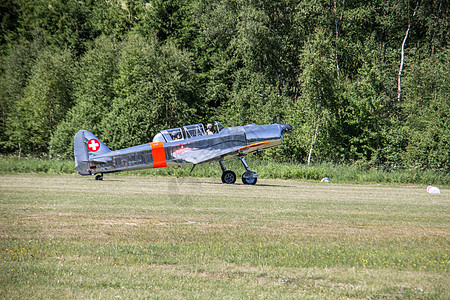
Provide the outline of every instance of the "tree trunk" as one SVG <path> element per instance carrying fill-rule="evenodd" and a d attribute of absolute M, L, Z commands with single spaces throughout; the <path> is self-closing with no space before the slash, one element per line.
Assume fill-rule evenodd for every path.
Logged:
<path fill-rule="evenodd" d="M 18 140 L 18 146 L 19 150 L 18 157 L 20 161 L 21 158 L 21 143 L 19 127 L 18 122 L 18 116 L 16 112 L 16 128 Z"/>
<path fill-rule="evenodd" d="M 411 26 L 411 18 L 409 18 L 408 27 L 403 40 L 401 48 L 401 61 L 399 70 L 398 75 L 398 95 L 397 100 L 400 101 L 401 99 L 401 77 L 404 64 L 404 52 L 406 41 L 408 37 Z M 417 2 L 416 7 L 415 9 L 412 17 L 414 17 L 416 13 L 416 11 L 419 5 L 419 2 Z"/>
<path fill-rule="evenodd" d="M 404 64 L 404 50 L 406 42 L 410 29 L 410 21 L 404 38 L 402 43 L 401 50 L 401 61 L 399 70 L 398 75 L 398 95 L 397 100 L 400 101 L 401 99 L 401 77 Z"/>
<path fill-rule="evenodd" d="M 337 43 L 339 34 L 338 33 L 338 26 L 337 11 L 337 7 L 336 0 L 334 0 L 334 9 L 335 27 L 335 35 L 336 39 L 335 50 L 335 55 L 336 63 L 337 75 L 338 79 L 340 75 L 339 60 L 338 61 Z M 341 17 L 342 19 L 342 14 Z"/>
<path fill-rule="evenodd" d="M 313 148 L 317 138 L 320 121 L 320 116 L 318 116 L 317 121 L 315 119 L 314 126 L 314 133 L 312 138 L 312 142 L 311 144 L 309 153 L 308 158 L 308 163 L 307 161 L 308 166 L 310 165 L 312 153 L 313 152 Z"/>

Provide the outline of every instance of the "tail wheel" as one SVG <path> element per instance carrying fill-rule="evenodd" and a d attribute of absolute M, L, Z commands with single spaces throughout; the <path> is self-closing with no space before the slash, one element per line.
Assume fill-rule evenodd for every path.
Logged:
<path fill-rule="evenodd" d="M 236 175 L 233 171 L 229 170 L 228 170 L 224 172 L 223 173 L 221 178 L 223 183 L 230 184 L 234 184 L 236 180 Z"/>

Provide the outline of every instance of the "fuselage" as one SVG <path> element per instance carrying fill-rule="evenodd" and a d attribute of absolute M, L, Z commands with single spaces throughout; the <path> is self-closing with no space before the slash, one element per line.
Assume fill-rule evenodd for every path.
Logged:
<path fill-rule="evenodd" d="M 184 136 L 180 139 L 159 139 L 153 142 L 119 150 L 109 152 L 99 155 L 89 152 L 88 154 L 89 174 L 117 172 L 119 171 L 166 167 L 174 167 L 192 164 L 197 164 L 208 161 L 219 161 L 265 149 L 281 145 L 283 140 L 283 133 L 291 131 L 290 125 L 286 124 L 256 125 L 251 125 L 223 128 L 217 133 L 208 135 L 205 133 L 191 137 Z M 88 175 L 84 173 L 79 171 L 79 174 Z"/>

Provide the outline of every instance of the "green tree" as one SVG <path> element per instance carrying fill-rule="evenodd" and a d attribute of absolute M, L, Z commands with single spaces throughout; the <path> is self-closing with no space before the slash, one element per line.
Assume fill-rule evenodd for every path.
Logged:
<path fill-rule="evenodd" d="M 8 48 L 17 38 L 18 32 L 17 32 L 19 12 L 19 6 L 16 0 L 5 0 L 0 2 L 0 56 L 2 56 L 6 53 Z"/>
<path fill-rule="evenodd" d="M 376 41 L 372 36 L 367 38 L 364 48 L 366 52 L 365 56 L 361 58 L 363 62 L 356 75 L 353 75 L 353 80 L 345 80 L 342 91 L 343 105 L 341 108 L 341 120 L 340 125 L 342 129 L 341 144 L 347 146 L 340 155 L 347 161 L 356 161 L 358 160 L 369 161 L 374 164 L 384 163 L 385 160 L 379 151 L 383 148 L 384 139 L 383 132 L 390 124 L 391 115 L 389 111 L 393 109 L 392 103 L 395 98 L 394 91 L 394 81 L 387 69 L 389 68 L 383 60 L 381 51 L 376 49 Z"/>
<path fill-rule="evenodd" d="M 405 100 L 403 104 L 404 109 L 403 113 L 406 119 L 405 124 L 408 129 L 408 144 L 403 155 L 404 164 L 415 167 L 450 170 L 450 89 L 448 83 L 450 79 L 450 48 L 448 48 L 443 51 L 414 63 L 407 69 L 405 79 Z"/>
<path fill-rule="evenodd" d="M 237 77 L 235 84 L 231 93 L 229 101 L 219 110 L 221 116 L 225 118 L 229 126 L 239 126 L 248 123 L 254 123 L 261 124 L 279 122 L 284 119 L 285 113 L 284 107 L 286 98 L 281 97 L 276 88 L 267 81 L 264 75 L 256 73 L 245 73 L 243 69 Z"/>
<path fill-rule="evenodd" d="M 181 32 L 190 24 L 184 20 L 190 19 L 189 11 L 190 13 L 190 1 L 183 1 L 177 0 L 173 1 L 153 0 L 142 12 L 140 16 L 141 20 L 137 25 L 137 29 L 143 36 L 147 36 L 150 34 L 156 34 L 159 41 L 165 41 L 170 38 L 174 42 L 178 42 L 182 39 Z"/>
<path fill-rule="evenodd" d="M 105 135 L 105 140 L 108 140 L 113 148 L 120 148 L 148 142 L 155 133 L 164 128 L 177 126 L 191 122 L 199 104 L 196 95 L 196 82 L 191 58 L 188 53 L 180 50 L 172 43 L 160 45 L 156 38 L 145 39 L 135 34 L 130 34 L 123 44 L 118 65 L 118 77 L 114 84 L 114 89 L 117 95 L 113 101 L 110 111 L 106 118 Z"/>
<path fill-rule="evenodd" d="M 334 54 L 329 35 L 321 29 L 317 29 L 314 37 L 309 40 L 301 55 L 301 64 L 302 73 L 300 78 L 302 85 L 302 95 L 300 100 L 307 116 L 307 122 L 301 130 L 311 137 L 308 156 L 308 165 L 311 161 L 314 150 L 317 142 L 320 148 L 324 148 L 323 157 L 330 157 L 325 153 L 335 148 L 339 142 L 339 138 L 336 132 L 338 129 L 336 117 L 339 106 L 337 96 L 338 83 L 335 65 Z"/>
<path fill-rule="evenodd" d="M 192 42 L 192 50 L 199 79 L 199 89 L 203 91 L 202 94 L 209 109 L 206 115 L 215 115 L 221 120 L 216 109 L 227 102 L 230 96 L 234 79 L 234 74 L 237 69 L 236 59 L 229 50 L 229 45 L 235 34 L 235 30 L 237 19 L 236 12 L 238 4 L 234 1 L 198 1 L 198 3 L 193 9 L 193 15 L 192 20 L 196 29 L 196 33 Z"/>
<path fill-rule="evenodd" d="M 144 1 L 133 1 L 127 0 L 123 1 L 119 0 L 102 0 L 100 1 L 92 1 L 91 6 L 92 15 L 91 20 L 92 25 L 96 32 L 109 36 L 113 36 L 118 39 L 120 39 L 130 31 L 131 31 L 139 20 L 139 15 L 145 4 Z"/>
<path fill-rule="evenodd" d="M 73 52 L 77 56 L 84 52 L 87 45 L 94 39 L 96 34 L 91 21 L 91 7 L 87 6 L 85 1 L 70 1 L 54 0 L 50 1 L 38 0 L 18 0 L 19 10 L 18 22 L 19 24 L 17 30 L 22 38 L 29 40 L 33 39 L 34 32 L 41 32 L 46 42 L 61 49 L 70 48 Z"/>
<path fill-rule="evenodd" d="M 68 113 L 64 121 L 60 123 L 51 141 L 52 150 L 56 154 L 68 157 L 73 155 L 73 139 L 76 132 L 82 129 L 89 130 L 99 136 L 103 136 L 107 125 L 105 118 L 111 109 L 112 103 L 116 95 L 114 88 L 114 82 L 117 79 L 120 43 L 113 37 L 101 36 L 95 40 L 93 47 L 82 56 L 75 76 L 73 92 L 74 100 L 74 105 Z"/>
<path fill-rule="evenodd" d="M 20 140 L 17 136 L 17 130 L 14 130 L 16 137 L 15 143 L 10 139 L 11 129 L 11 122 L 17 119 L 17 115 L 15 109 L 16 103 L 23 97 L 24 91 L 29 79 L 32 67 L 38 54 L 43 49 L 43 40 L 38 36 L 31 42 L 24 41 L 17 43 L 9 50 L 7 55 L 1 58 L 0 62 L 0 105 L 1 115 L 0 138 L 0 152 L 5 153 L 9 153 L 20 149 L 18 141 Z"/>
<path fill-rule="evenodd" d="M 20 143 L 23 150 L 28 153 L 49 153 L 49 146 L 50 140 L 54 134 L 59 122 L 63 120 L 68 109 L 72 106 L 73 58 L 70 51 L 56 51 L 48 49 L 44 49 L 39 55 L 35 64 L 31 70 L 30 79 L 24 91 L 23 97 L 17 101 L 13 115 L 15 115 L 9 125 L 10 140 L 15 144 Z"/>

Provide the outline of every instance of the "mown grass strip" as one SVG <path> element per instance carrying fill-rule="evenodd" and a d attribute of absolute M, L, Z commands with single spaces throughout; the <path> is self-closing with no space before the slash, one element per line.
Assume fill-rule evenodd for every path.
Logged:
<path fill-rule="evenodd" d="M 237 299 L 254 298 L 349 298 L 448 299 L 449 247 L 450 228 L 448 223 L 449 205 L 448 190 L 443 189 L 441 195 L 429 195 L 423 188 L 407 187 L 345 185 L 276 180 L 261 180 L 260 185 L 223 185 L 215 179 L 135 176 L 110 176 L 100 183 L 93 178 L 73 175 L 0 175 L 0 297 L 16 299 L 33 298 L 160 298 L 168 299 L 229 298 Z"/>

